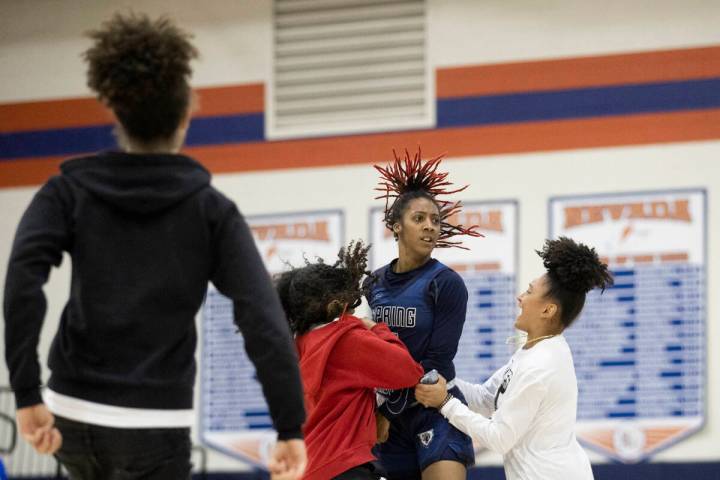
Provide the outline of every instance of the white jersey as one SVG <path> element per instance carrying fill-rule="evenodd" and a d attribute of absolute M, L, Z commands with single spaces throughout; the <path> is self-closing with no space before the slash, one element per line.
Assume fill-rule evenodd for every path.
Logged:
<path fill-rule="evenodd" d="M 593 475 L 588 457 L 577 441 L 575 431 L 578 389 L 571 351 L 564 337 L 560 335 L 540 342 L 530 349 L 519 349 L 507 364 L 482 385 L 471 384 L 456 378 L 456 383 L 466 398 L 468 406 L 453 398 L 441 409 L 441 413 L 456 427 L 490 450 L 502 454 L 507 480 L 556 480 L 564 478 L 575 480 L 593 480 Z"/>

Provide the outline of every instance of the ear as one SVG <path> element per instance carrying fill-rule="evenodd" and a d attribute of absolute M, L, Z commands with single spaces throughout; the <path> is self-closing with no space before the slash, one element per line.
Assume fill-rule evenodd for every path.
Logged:
<path fill-rule="evenodd" d="M 189 128 L 191 119 L 193 114 L 193 110 L 192 106 L 189 106 L 186 110 L 181 120 L 179 127 L 181 130 L 185 131 Z"/>
<path fill-rule="evenodd" d="M 395 222 L 397 223 L 393 224 L 393 231 L 394 233 L 398 233 L 402 230 L 402 226 L 401 226 L 400 222 Z"/>
<path fill-rule="evenodd" d="M 556 303 L 547 303 L 544 307 L 542 313 L 541 311 L 541 316 L 546 320 L 552 320 L 558 312 L 559 309 Z"/>

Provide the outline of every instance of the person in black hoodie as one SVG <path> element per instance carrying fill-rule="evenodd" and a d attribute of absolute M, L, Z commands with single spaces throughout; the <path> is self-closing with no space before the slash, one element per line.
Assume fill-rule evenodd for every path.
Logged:
<path fill-rule="evenodd" d="M 83 56 L 88 63 L 88 85 L 115 114 L 122 151 L 102 153 L 64 162 L 59 173 L 40 188 L 19 223 L 7 271 L 4 302 L 6 357 L 18 409 L 17 416 L 21 434 L 41 453 L 55 453 L 74 479 L 190 479 L 190 436 L 195 368 L 196 329 L 194 320 L 210 282 L 234 302 L 234 320 L 245 339 L 247 354 L 255 364 L 278 436 L 270 470 L 289 478 L 301 475 L 306 459 L 301 429 L 305 416 L 296 355 L 282 307 L 253 241 L 250 230 L 235 204 L 210 185 L 210 173 L 196 161 L 179 153 L 188 126 L 191 106 L 190 61 L 198 55 L 188 35 L 165 18 L 152 20 L 142 14 L 117 15 L 89 34 L 94 44 Z M 61 264 L 64 251 L 72 258 L 71 288 L 48 359 L 51 376 L 42 397 L 37 345 L 47 305 L 43 290 L 51 267 Z"/>

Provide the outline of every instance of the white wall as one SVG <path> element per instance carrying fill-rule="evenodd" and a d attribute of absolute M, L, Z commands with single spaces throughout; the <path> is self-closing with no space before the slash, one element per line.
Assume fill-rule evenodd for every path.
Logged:
<path fill-rule="evenodd" d="M 81 34 L 95 27 L 115 11 L 133 9 L 154 15 L 167 14 L 193 33 L 202 56 L 195 69 L 194 82 L 197 86 L 258 82 L 268 79 L 271 69 L 272 5 L 269 0 L 205 0 L 201 5 L 191 0 L 146 0 L 142 2 L 98 0 L 31 0 L 26 2 L 0 0 L 0 73 L 0 102 L 90 95 L 85 85 L 84 67 L 79 54 L 90 44 Z M 428 0 L 429 60 L 436 67 L 553 58 L 708 45 L 720 43 L 720 30 L 716 26 L 720 15 L 720 2 L 709 0 L 610 0 L 603 2 L 591 0 L 559 0 L 542 2 L 530 0 Z"/>
<path fill-rule="evenodd" d="M 720 44 L 720 2 L 696 0 L 596 1 L 475 1 L 429 0 L 429 57 L 434 67 L 585 55 L 714 44 Z M 711 262 L 720 254 L 720 140 L 704 142 L 454 159 L 445 162 L 453 177 L 472 185 L 462 196 L 468 200 L 516 198 L 520 205 L 520 283 L 538 274 L 541 267 L 531 249 L 539 247 L 547 232 L 547 198 L 554 195 L 703 186 L 709 193 L 709 293 L 720 287 L 720 268 Z M 81 33 L 108 17 L 111 12 L 135 2 L 83 0 L 34 0 L 23 2 L 0 0 L 0 102 L 88 95 L 79 53 L 88 46 Z M 194 80 L 198 86 L 261 82 L 269 78 L 271 55 L 271 2 L 266 0 L 223 0 L 189 1 L 150 0 L 142 3 L 142 10 L 151 14 L 168 13 L 194 34 L 203 58 L 197 63 Z M 217 175 L 213 183 L 234 198 L 246 214 L 342 207 L 346 212 L 347 238 L 367 237 L 367 214 L 376 177 L 372 167 L 362 166 Z M 720 338 L 717 297 L 708 294 L 708 419 L 705 429 L 655 458 L 676 461 L 720 459 L 717 447 L 720 442 L 720 356 L 716 339 Z M 14 230 L 36 188 L 0 189 L 0 282 L 2 288 Z M 69 287 L 69 272 L 67 260 L 48 283 L 49 308 L 40 351 L 45 356 Z M 215 453 L 210 460 L 211 469 L 237 469 L 239 464 Z M 7 371 L 0 361 L 0 384 L 7 384 Z"/>

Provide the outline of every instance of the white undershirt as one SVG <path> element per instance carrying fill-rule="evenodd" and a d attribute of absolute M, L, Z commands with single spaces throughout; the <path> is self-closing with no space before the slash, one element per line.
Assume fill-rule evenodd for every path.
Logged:
<path fill-rule="evenodd" d="M 507 364 L 482 385 L 474 385 L 458 379 L 457 384 L 468 402 L 468 407 L 456 399 L 450 400 L 440 412 L 457 428 L 469 435 L 481 445 L 502 455 L 507 480 L 556 480 L 560 479 L 593 480 L 593 475 L 588 457 L 577 441 L 575 431 L 578 389 L 571 352 L 564 336 L 560 335 L 540 342 L 530 349 L 517 351 Z M 497 396 L 498 389 L 505 391 Z"/>
<path fill-rule="evenodd" d="M 43 391 L 43 399 L 49 410 L 54 414 L 76 421 L 94 425 L 118 428 L 179 428 L 190 427 L 194 424 L 195 418 L 193 409 L 179 410 L 149 409 L 122 407 L 107 405 L 80 399 L 55 392 L 48 388 Z"/>

